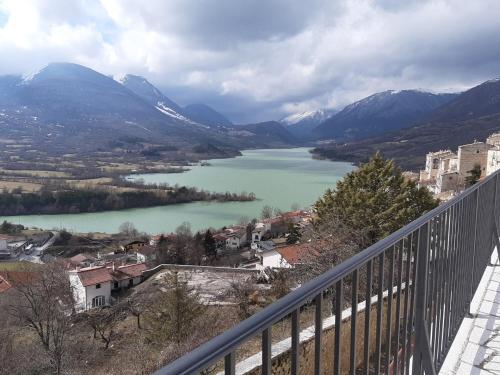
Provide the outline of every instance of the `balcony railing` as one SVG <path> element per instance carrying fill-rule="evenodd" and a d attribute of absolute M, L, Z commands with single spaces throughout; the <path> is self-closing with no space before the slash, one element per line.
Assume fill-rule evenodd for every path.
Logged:
<path fill-rule="evenodd" d="M 273 323 L 289 321 L 291 342 L 288 359 L 290 374 L 309 373 L 321 374 L 326 369 L 335 374 L 346 373 L 391 373 L 436 374 L 440 369 L 464 316 L 468 314 L 470 303 L 495 246 L 499 247 L 498 223 L 500 199 L 499 171 L 459 195 L 294 291 L 217 337 L 200 346 L 156 373 L 166 375 L 208 373 L 206 369 L 220 369 L 226 374 L 236 374 L 236 352 L 258 336 L 261 353 L 261 374 L 268 375 L 272 373 L 276 364 L 271 355 Z M 309 367 L 307 371 L 300 340 L 300 319 L 302 311 L 314 305 L 314 352 L 307 360 Z M 331 303 L 335 324 L 332 346 L 326 345 L 322 308 L 325 301 Z M 346 308 L 350 308 L 350 321 L 346 322 L 342 315 Z M 358 311 L 358 301 L 363 300 L 372 302 Z M 213 365 L 224 361 L 219 368 Z"/>

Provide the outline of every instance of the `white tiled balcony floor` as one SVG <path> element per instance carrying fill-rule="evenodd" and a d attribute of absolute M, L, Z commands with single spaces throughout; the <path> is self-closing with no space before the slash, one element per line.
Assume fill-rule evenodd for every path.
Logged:
<path fill-rule="evenodd" d="M 488 266 L 473 299 L 471 306 L 471 317 L 466 317 L 463 322 L 441 369 L 440 374 L 477 374 L 483 375 L 500 374 L 500 264 L 495 250 L 491 259 L 493 266 Z"/>

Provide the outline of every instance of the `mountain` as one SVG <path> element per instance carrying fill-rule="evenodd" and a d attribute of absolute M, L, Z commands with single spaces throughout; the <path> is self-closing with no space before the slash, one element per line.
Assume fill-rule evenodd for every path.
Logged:
<path fill-rule="evenodd" d="M 276 121 L 268 121 L 259 123 L 235 126 L 233 128 L 230 133 L 234 136 L 244 139 L 256 138 L 253 142 L 254 147 L 257 147 L 257 141 L 267 147 L 282 147 L 288 145 L 298 145 L 299 142 L 283 125 Z"/>
<path fill-rule="evenodd" d="M 457 94 L 437 94 L 416 90 L 404 90 L 400 91 L 390 90 L 374 94 L 347 106 L 342 110 L 319 125 L 312 131 L 318 139 L 333 139 L 340 140 L 359 139 L 379 135 L 383 133 L 408 127 L 423 119 L 435 109 L 455 98 Z"/>
<path fill-rule="evenodd" d="M 184 121 L 166 115 L 124 86 L 111 78 L 81 65 L 66 63 L 52 63 L 30 76 L 20 77 L 7 76 L 0 79 L 0 109 L 3 121 L 11 126 L 4 127 L 6 134 L 14 132 L 16 136 L 29 135 L 34 137 L 34 141 L 41 141 L 45 137 L 50 137 L 51 141 L 46 143 L 56 148 L 71 148 L 75 145 L 82 149 L 96 149 L 119 137 L 126 137 L 145 140 L 168 139 L 175 142 L 186 141 L 195 136 L 206 137 L 197 131 L 187 130 Z"/>
<path fill-rule="evenodd" d="M 313 129 L 330 117 L 336 112 L 333 110 L 317 109 L 319 110 L 308 111 L 292 114 L 281 119 L 280 123 L 284 125 L 287 129 L 289 131 L 297 137 L 309 137 Z"/>
<path fill-rule="evenodd" d="M 180 107 L 165 96 L 145 79 L 137 76 L 125 76 L 121 83 L 105 75 L 83 66 L 69 63 L 52 63 L 30 76 L 0 76 L 0 135 L 4 143 L 0 143 L 0 152 L 17 158 L 20 153 L 4 145 L 14 141 L 23 143 L 22 156 L 33 158 L 37 155 L 88 154 L 96 151 L 121 155 L 153 155 L 159 159 L 166 154 L 184 161 L 197 145 L 208 144 L 215 146 L 209 150 L 211 157 L 234 155 L 240 149 L 273 145 L 286 146 L 287 140 L 293 138 L 288 132 L 281 134 L 269 132 L 269 140 L 256 129 L 254 133 L 248 131 L 244 137 L 234 133 L 233 127 L 209 127 L 184 116 Z"/>
<path fill-rule="evenodd" d="M 488 137 L 491 133 L 500 131 L 500 80 L 492 80 L 483 83 L 464 92 L 445 104 L 437 108 L 417 125 L 380 136 L 367 139 L 321 146 L 314 150 L 317 155 L 336 160 L 347 160 L 356 162 L 365 161 L 376 151 L 380 151 L 385 157 L 392 158 L 404 168 L 418 170 L 424 166 L 426 153 L 442 149 L 450 149 L 455 150 L 459 145 L 471 143 L 476 139 L 483 140 Z"/>
<path fill-rule="evenodd" d="M 142 98 L 158 110 L 166 115 L 181 121 L 192 123 L 197 121 L 183 114 L 183 109 L 177 104 L 166 96 L 146 79 L 140 76 L 128 74 L 118 79 L 118 81 L 124 86 L 137 95 Z"/>
<path fill-rule="evenodd" d="M 226 117 L 207 105 L 202 103 L 197 103 L 186 106 L 182 109 L 181 113 L 192 120 L 205 125 L 212 126 L 230 126 L 233 124 Z"/>

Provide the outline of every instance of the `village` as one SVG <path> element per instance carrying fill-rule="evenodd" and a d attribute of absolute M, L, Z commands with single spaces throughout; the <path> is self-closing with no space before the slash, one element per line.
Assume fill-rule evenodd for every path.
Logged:
<path fill-rule="evenodd" d="M 472 143 L 459 146 L 457 152 L 448 149 L 431 152 L 426 155 L 426 160 L 425 169 L 420 171 L 419 175 L 410 172 L 406 172 L 406 176 L 418 181 L 419 185 L 427 187 L 434 195 L 434 196 L 442 201 L 447 201 L 476 182 L 500 169 L 500 133 L 493 133 L 487 138 L 485 142 L 475 141 Z"/>
<path fill-rule="evenodd" d="M 193 282 L 201 294 L 209 292 L 210 286 L 205 282 L 216 273 L 217 285 L 224 285 L 224 279 L 232 280 L 237 275 L 243 274 L 250 275 L 266 284 L 272 279 L 273 270 L 292 267 L 300 261 L 304 246 L 300 242 L 301 233 L 308 229 L 312 222 L 312 211 L 297 210 L 276 215 L 261 220 L 210 231 L 195 236 L 204 237 L 199 246 L 186 243 L 182 244 L 186 253 L 192 251 L 185 246 L 196 248 L 195 254 L 185 255 L 179 260 L 179 241 L 186 233 L 159 234 L 150 237 L 133 230 L 126 235 L 127 239 L 106 244 L 107 253 L 99 246 L 91 246 L 103 242 L 98 240 L 80 247 L 87 250 L 68 257 L 61 254 L 55 256 L 52 250 L 60 248 L 61 239 L 67 232 L 44 232 L 28 238 L 18 234 L 0 235 L 0 292 L 9 290 L 9 272 L 2 272 L 2 265 L 17 264 L 28 262 L 41 263 L 58 261 L 64 264 L 74 293 L 76 311 L 80 312 L 99 307 L 111 305 L 133 288 L 145 280 L 154 276 L 161 279 L 163 273 L 179 270 L 183 272 L 183 278 Z M 224 290 L 218 290 L 218 294 L 224 294 Z"/>

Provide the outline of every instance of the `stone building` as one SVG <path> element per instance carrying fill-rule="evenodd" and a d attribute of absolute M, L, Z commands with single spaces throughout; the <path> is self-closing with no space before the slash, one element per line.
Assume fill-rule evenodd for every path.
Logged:
<path fill-rule="evenodd" d="M 500 133 L 494 133 L 487 138 L 486 142 L 482 142 L 474 141 L 473 143 L 459 146 L 456 154 L 450 150 L 442 150 L 435 152 L 431 152 L 426 155 L 426 162 L 425 169 L 420 171 L 419 180 L 419 186 L 425 186 L 434 194 L 440 198 L 442 198 L 451 197 L 454 192 L 460 191 L 467 187 L 467 179 L 474 168 L 479 167 L 481 171 L 480 179 L 500 169 Z M 452 193 L 448 194 L 444 197 L 442 193 Z"/>
<path fill-rule="evenodd" d="M 470 171 L 474 169 L 475 166 L 479 166 L 481 169 L 481 177 L 486 176 L 486 169 L 488 153 L 488 150 L 494 147 L 490 144 L 482 142 L 475 141 L 474 143 L 465 145 L 459 146 L 458 151 L 458 172 L 461 179 L 465 180 L 465 176 L 466 177 L 470 175 Z"/>

